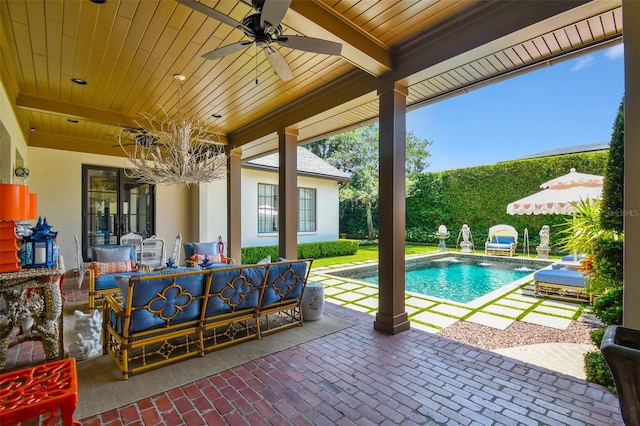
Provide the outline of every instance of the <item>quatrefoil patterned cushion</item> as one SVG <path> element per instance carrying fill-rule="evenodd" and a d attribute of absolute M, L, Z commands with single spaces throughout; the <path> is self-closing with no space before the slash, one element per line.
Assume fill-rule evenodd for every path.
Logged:
<path fill-rule="evenodd" d="M 181 312 L 185 311 L 187 306 L 194 300 L 192 295 L 177 285 L 171 285 L 173 286 L 166 287 L 162 293 L 157 295 L 149 304 L 149 310 L 162 319 L 168 321 L 176 317 Z"/>

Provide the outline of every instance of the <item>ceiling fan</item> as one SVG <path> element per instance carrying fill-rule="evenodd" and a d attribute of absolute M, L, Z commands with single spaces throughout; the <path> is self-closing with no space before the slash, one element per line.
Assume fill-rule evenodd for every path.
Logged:
<path fill-rule="evenodd" d="M 203 55 L 205 59 L 217 59 L 241 50 L 255 43 L 257 47 L 261 48 L 275 72 L 282 80 L 287 81 L 293 79 L 293 74 L 288 64 L 282 54 L 272 46 L 272 43 L 298 50 L 329 55 L 341 55 L 342 44 L 326 40 L 302 36 L 282 34 L 282 28 L 280 24 L 289 7 L 291 0 L 251 0 L 253 8 L 258 12 L 248 16 L 240 22 L 214 9 L 194 0 L 177 0 L 178 2 L 217 20 L 242 31 L 252 40 L 246 40 L 224 46 Z"/>

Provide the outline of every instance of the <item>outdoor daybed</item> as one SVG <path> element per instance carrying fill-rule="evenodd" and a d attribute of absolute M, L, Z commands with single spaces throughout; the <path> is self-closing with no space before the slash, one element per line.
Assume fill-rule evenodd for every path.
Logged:
<path fill-rule="evenodd" d="M 517 245 L 518 233 L 516 229 L 513 226 L 502 224 L 492 226 L 489 230 L 487 241 L 485 243 L 485 254 L 498 255 L 506 255 L 513 256 Z"/>
<path fill-rule="evenodd" d="M 570 300 L 587 301 L 592 305 L 593 303 L 593 294 L 586 292 L 586 279 L 582 272 L 575 269 L 567 269 L 566 267 L 559 269 L 543 269 L 534 273 L 534 294 L 539 295 L 541 294 L 557 298 Z"/>
<path fill-rule="evenodd" d="M 117 280 L 123 299 L 121 303 L 112 295 L 107 295 L 103 307 L 103 352 L 111 354 L 125 379 L 132 374 L 198 355 L 203 356 L 207 352 L 289 327 L 303 324 L 301 301 L 313 259 L 305 259 L 262 264 L 240 265 L 219 264 L 208 268 L 181 268 L 119 276 Z"/>

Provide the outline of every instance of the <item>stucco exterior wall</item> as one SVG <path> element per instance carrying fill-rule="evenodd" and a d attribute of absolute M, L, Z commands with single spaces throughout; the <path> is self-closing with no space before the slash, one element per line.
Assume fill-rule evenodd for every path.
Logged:
<path fill-rule="evenodd" d="M 338 182 L 331 180 L 302 176 L 298 176 L 298 187 L 311 188 L 316 188 L 316 206 L 317 232 L 310 232 L 298 233 L 298 243 L 309 242 L 332 241 L 339 239 L 339 205 Z M 242 247 L 253 246 L 278 245 L 278 237 L 277 233 L 269 234 L 258 234 L 258 222 L 257 218 L 258 200 L 257 190 L 259 183 L 278 185 L 278 174 L 260 170 L 244 168 L 242 172 Z"/>
<path fill-rule="evenodd" d="M 4 82 L 0 81 L 0 178 L 0 182 L 5 183 L 22 183 L 21 179 L 15 180 L 13 172 L 18 165 L 28 166 L 28 156 L 25 136 L 22 132 L 16 118 L 14 110 L 4 86 Z"/>
<path fill-rule="evenodd" d="M 199 224 L 198 241 L 204 242 L 217 241 L 220 235 L 225 243 L 228 240 L 227 235 L 227 210 L 226 206 L 227 194 L 226 179 L 222 179 L 198 187 L 198 191 L 200 203 L 200 207 L 198 210 L 198 220 Z"/>

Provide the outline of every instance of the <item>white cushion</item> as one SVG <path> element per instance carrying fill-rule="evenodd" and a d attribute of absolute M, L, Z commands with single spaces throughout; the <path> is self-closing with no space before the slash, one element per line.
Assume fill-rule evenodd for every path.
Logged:
<path fill-rule="evenodd" d="M 127 247 L 110 248 L 106 248 L 96 247 L 93 249 L 97 258 L 93 261 L 104 263 L 119 262 L 123 262 L 131 259 L 131 247 L 125 246 Z"/>
<path fill-rule="evenodd" d="M 193 244 L 194 250 L 194 254 L 205 255 L 218 254 L 218 243 L 214 242 L 202 243 L 194 242 Z"/>

